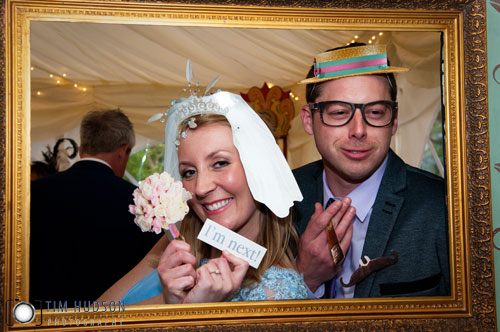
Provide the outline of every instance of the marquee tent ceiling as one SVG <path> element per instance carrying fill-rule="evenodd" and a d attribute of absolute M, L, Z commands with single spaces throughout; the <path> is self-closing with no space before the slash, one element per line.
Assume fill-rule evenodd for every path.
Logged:
<path fill-rule="evenodd" d="M 439 67 L 440 55 L 440 34 L 431 32 L 399 32 L 347 31 L 296 29 L 270 29 L 195 27 L 57 22 L 31 22 L 31 119 L 32 159 L 40 159 L 36 152 L 63 135 L 77 138 L 78 126 L 83 115 L 93 109 L 120 108 L 128 115 L 134 124 L 141 145 L 148 140 L 162 140 L 164 127 L 160 123 L 146 124 L 147 120 L 152 114 L 166 110 L 172 101 L 187 94 L 183 90 L 186 86 L 185 69 L 187 57 L 192 60 L 196 80 L 202 89 L 220 73 L 221 78 L 215 87 L 239 93 L 268 82 L 291 91 L 300 98 L 295 104 L 295 111 L 298 115 L 304 102 L 304 87 L 296 84 L 306 74 L 315 55 L 327 49 L 346 44 L 357 35 L 359 41 L 366 42 L 375 34 L 375 43 L 387 43 L 391 64 L 411 68 L 410 72 L 397 76 L 400 99 L 399 131 L 393 143 L 395 149 L 404 155 L 406 160 L 414 164 L 419 163 L 430 127 L 440 107 Z M 299 119 L 293 121 L 289 139 L 289 159 L 292 167 L 318 158 L 313 141 L 302 130 Z"/>

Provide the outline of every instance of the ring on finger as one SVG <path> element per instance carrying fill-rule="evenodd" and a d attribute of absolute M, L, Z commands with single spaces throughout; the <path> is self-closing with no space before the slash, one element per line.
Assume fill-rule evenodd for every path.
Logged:
<path fill-rule="evenodd" d="M 220 274 L 220 270 L 218 269 L 214 270 L 216 271 L 210 271 L 211 274 L 214 274 L 219 275 Z"/>

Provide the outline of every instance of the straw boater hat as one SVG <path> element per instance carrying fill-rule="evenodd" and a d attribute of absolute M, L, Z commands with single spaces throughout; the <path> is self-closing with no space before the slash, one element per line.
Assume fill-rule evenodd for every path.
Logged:
<path fill-rule="evenodd" d="M 322 53 L 316 56 L 314 66 L 314 77 L 308 78 L 298 82 L 302 84 L 316 83 L 344 77 L 364 75 L 403 72 L 408 71 L 407 68 L 388 66 L 387 54 L 386 49 L 386 45 L 364 45 L 366 46 L 349 47 Z"/>

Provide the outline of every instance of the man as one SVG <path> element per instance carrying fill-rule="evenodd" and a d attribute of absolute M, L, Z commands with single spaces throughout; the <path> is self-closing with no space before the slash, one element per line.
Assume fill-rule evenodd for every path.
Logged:
<path fill-rule="evenodd" d="M 31 182 L 30 300 L 35 304 L 36 300 L 49 301 L 67 301 L 68 307 L 84 305 L 84 301 L 93 301 L 137 264 L 145 255 L 158 239 L 154 233 L 142 233 L 139 227 L 134 224 L 134 216 L 128 212 L 128 205 L 133 203 L 132 193 L 136 187 L 122 179 L 131 150 L 135 143 L 135 138 L 132 124 L 124 113 L 118 110 L 90 112 L 83 118 L 80 129 L 81 145 L 79 151 L 81 159 L 68 170 Z"/>
<path fill-rule="evenodd" d="M 385 45 L 356 44 L 324 52 L 318 56 L 306 80 L 307 105 L 301 109 L 302 124 L 307 133 L 314 136 L 315 142 L 322 159 L 295 170 L 294 173 L 305 199 L 294 206 L 294 213 L 298 232 L 301 236 L 298 247 L 297 264 L 313 296 L 331 298 L 402 296 L 425 296 L 448 295 L 450 290 L 448 239 L 444 184 L 442 179 L 429 173 L 405 164 L 390 148 L 391 137 L 396 133 L 398 123 L 397 90 L 393 73 L 407 70 L 388 66 Z M 325 230 L 332 223 L 345 259 L 333 261 Z M 366 267 L 360 268 L 360 260 L 363 256 L 363 265 L 369 260 L 373 261 Z M 352 280 L 355 285 L 343 286 Z M 328 208 L 328 201 L 335 201 Z"/>

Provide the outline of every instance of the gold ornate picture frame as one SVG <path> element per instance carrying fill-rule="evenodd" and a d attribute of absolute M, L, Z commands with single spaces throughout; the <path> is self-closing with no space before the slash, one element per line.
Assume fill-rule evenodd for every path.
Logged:
<path fill-rule="evenodd" d="M 0 157 L 2 190 L 0 213 L 2 217 L 0 240 L 1 261 L 0 320 L 4 331 L 35 329 L 35 323 L 24 325 L 12 321 L 10 310 L 16 300 L 27 301 L 29 280 L 29 248 L 30 78 L 29 30 L 31 21 L 51 21 L 227 27 L 255 27 L 301 29 L 424 31 L 440 31 L 443 37 L 445 126 L 447 197 L 450 234 L 451 293 L 448 297 L 355 299 L 345 300 L 305 300 L 150 306 L 128 306 L 122 312 L 42 312 L 44 321 L 55 323 L 43 325 L 44 330 L 76 329 L 146 329 L 159 328 L 175 330 L 302 331 L 325 330 L 359 331 L 494 331 L 496 324 L 495 311 L 489 166 L 485 0 L 471 1 L 437 1 L 433 0 L 399 1 L 336 1 L 327 4 L 320 0 L 276 1 L 271 5 L 265 1 L 188 1 L 184 4 L 161 1 L 108 1 L 88 0 L 72 1 L 42 0 L 38 1 L 2 0 L 1 72 Z"/>

